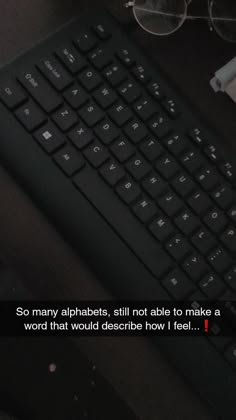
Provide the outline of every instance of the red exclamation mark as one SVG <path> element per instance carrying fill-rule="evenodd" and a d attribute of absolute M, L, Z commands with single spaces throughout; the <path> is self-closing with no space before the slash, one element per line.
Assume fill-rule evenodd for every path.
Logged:
<path fill-rule="evenodd" d="M 205 332 L 207 333 L 209 329 L 209 322 L 206 318 L 206 320 L 204 320 L 204 324 Z"/>

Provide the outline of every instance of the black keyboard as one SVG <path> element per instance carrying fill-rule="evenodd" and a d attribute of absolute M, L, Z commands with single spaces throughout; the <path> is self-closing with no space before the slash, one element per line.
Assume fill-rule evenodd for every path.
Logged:
<path fill-rule="evenodd" d="M 169 299 L 198 301 L 207 299 L 236 300 L 236 193 L 236 172 L 226 148 L 222 149 L 221 141 L 201 122 L 196 114 L 171 87 L 171 83 L 164 78 L 110 16 L 93 13 L 69 24 L 43 43 L 8 65 L 0 74 L 1 160 L 75 248 L 86 259 L 97 274 L 120 298 L 143 299 Z M 235 392 L 236 388 L 236 341 L 229 337 L 219 337 L 220 327 L 213 325 L 214 338 L 160 338 L 158 345 L 207 403 L 215 417 L 226 420 L 236 418 Z"/>

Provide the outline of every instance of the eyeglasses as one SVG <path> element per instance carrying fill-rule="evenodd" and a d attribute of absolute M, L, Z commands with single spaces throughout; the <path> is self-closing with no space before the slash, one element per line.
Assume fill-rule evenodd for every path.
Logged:
<path fill-rule="evenodd" d="M 208 12 L 209 16 L 194 16 L 188 15 L 188 7 L 192 0 L 134 0 L 125 4 L 126 7 L 132 7 L 134 16 L 139 25 L 146 31 L 152 34 L 159 35 L 168 35 L 173 33 L 179 29 L 186 19 L 194 20 L 199 19 L 207 20 L 210 24 L 210 29 L 214 28 L 220 37 L 227 41 L 236 42 L 236 0 L 207 0 L 208 4 Z"/>

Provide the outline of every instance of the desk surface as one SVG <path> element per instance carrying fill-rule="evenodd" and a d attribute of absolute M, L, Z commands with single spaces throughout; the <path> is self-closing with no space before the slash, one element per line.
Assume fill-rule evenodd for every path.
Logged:
<path fill-rule="evenodd" d="M 86 266 L 64 241 L 16 183 L 11 178 L 4 169 L 0 167 L 0 194 L 1 198 L 0 215 L 0 249 L 4 249 L 6 260 L 24 274 L 28 285 L 42 297 L 63 298 L 105 298 L 109 296 Z M 234 46 L 221 41 L 215 34 L 210 32 L 206 23 L 187 23 L 176 35 L 166 38 L 158 38 L 147 34 L 140 30 L 127 12 L 122 6 L 123 0 L 102 0 L 100 4 L 109 4 L 110 9 L 122 20 L 139 44 L 148 47 L 148 52 L 185 95 L 190 98 L 196 108 L 222 136 L 223 141 L 228 141 L 234 147 L 233 139 L 236 135 L 236 108 L 226 96 L 213 94 L 209 86 L 209 81 L 215 71 L 234 56 Z M 78 339 L 78 344 L 94 361 L 104 374 L 122 394 L 140 417 L 146 420 L 167 420 L 208 419 L 203 407 L 199 401 L 156 351 L 147 339 L 127 338 L 115 338 Z M 3 64 L 44 37 L 85 7 L 85 2 L 78 0 L 24 0 L 9 0 L 1 5 L 0 28 L 0 63 Z M 92 7 L 94 0 L 88 0 L 86 7 Z"/>

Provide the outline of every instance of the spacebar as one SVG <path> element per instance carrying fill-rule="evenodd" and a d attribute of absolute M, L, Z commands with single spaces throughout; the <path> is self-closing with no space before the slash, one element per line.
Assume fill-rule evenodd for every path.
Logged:
<path fill-rule="evenodd" d="M 82 171 L 75 176 L 73 181 L 77 187 L 87 198 L 117 233 L 126 243 L 136 255 L 145 265 L 158 279 L 172 267 L 172 261 L 168 255 L 146 230 L 146 228 L 130 213 L 128 208 L 124 205 L 116 195 L 105 183 L 94 170 L 86 166 Z M 103 242 L 107 238 L 100 238 Z M 119 264 L 119 256 L 117 256 L 117 261 Z M 98 247 L 100 242 L 98 241 Z"/>

